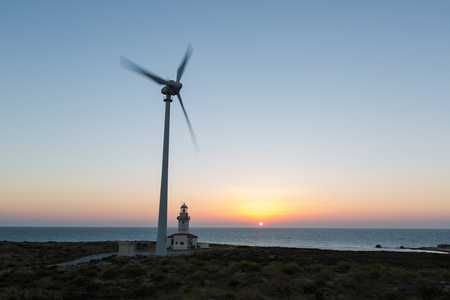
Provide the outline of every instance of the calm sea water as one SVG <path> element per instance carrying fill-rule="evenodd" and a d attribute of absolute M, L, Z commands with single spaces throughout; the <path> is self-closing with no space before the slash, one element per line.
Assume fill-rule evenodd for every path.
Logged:
<path fill-rule="evenodd" d="M 376 250 L 375 245 L 379 244 L 383 246 L 382 250 L 397 250 L 401 246 L 408 248 L 413 248 L 430 246 L 434 247 L 440 244 L 450 244 L 450 230 L 446 229 L 437 230 L 433 229 L 310 229 L 298 228 L 294 229 L 280 228 L 191 228 L 190 232 L 199 236 L 199 242 L 236 245 L 289 247 L 300 248 L 312 248 L 338 250 Z M 145 227 L 0 227 L 0 241 L 27 241 L 31 242 L 64 241 L 68 242 L 101 241 L 139 240 L 149 240 L 156 241 L 157 233 L 157 228 Z M 168 234 L 177 233 L 177 228 L 168 228 Z"/>

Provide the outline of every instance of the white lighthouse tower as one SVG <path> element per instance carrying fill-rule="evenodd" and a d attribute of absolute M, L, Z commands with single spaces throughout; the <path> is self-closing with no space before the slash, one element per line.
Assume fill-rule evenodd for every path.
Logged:
<path fill-rule="evenodd" d="M 178 217 L 177 216 L 178 222 L 178 233 L 172 234 L 167 237 L 167 248 L 170 248 L 174 250 L 186 250 L 193 249 L 199 247 L 197 242 L 198 236 L 189 233 L 189 225 L 190 217 L 188 213 L 188 208 L 184 202 L 180 209 L 180 213 Z"/>
<path fill-rule="evenodd" d="M 180 215 L 177 217 L 178 221 L 178 233 L 189 233 L 189 223 L 190 217 L 188 214 L 188 208 L 184 202 L 183 204 L 180 208 Z"/>

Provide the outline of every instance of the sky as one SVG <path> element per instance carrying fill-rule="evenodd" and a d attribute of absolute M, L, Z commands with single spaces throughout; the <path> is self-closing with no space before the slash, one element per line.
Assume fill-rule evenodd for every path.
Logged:
<path fill-rule="evenodd" d="M 168 226 L 176 226 L 180 205 L 186 202 L 191 218 L 191 227 L 255 227 L 262 221 L 266 227 L 313 228 L 450 228 L 450 2 L 446 1 L 170 1 L 20 1 L 0 1 L 0 226 L 157 226 L 161 174 L 164 104 L 160 86 L 144 77 L 120 67 L 121 55 L 163 78 L 176 79 L 176 71 L 190 42 L 194 50 L 183 75 L 181 95 L 201 149 L 196 154 L 179 102 L 171 103 Z"/>

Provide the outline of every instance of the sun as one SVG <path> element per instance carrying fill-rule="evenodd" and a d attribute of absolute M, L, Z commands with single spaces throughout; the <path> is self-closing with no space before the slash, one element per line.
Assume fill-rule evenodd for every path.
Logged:
<path fill-rule="evenodd" d="M 259 222 L 259 226 L 263 226 L 265 224 L 263 222 Z"/>

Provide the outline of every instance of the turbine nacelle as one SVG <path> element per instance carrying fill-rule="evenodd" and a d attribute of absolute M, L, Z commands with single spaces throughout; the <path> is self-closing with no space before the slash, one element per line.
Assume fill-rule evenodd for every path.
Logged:
<path fill-rule="evenodd" d="M 165 95 L 178 95 L 182 87 L 182 85 L 180 82 L 172 81 L 174 80 L 169 80 L 167 85 L 165 86 L 161 89 L 161 93 Z"/>

